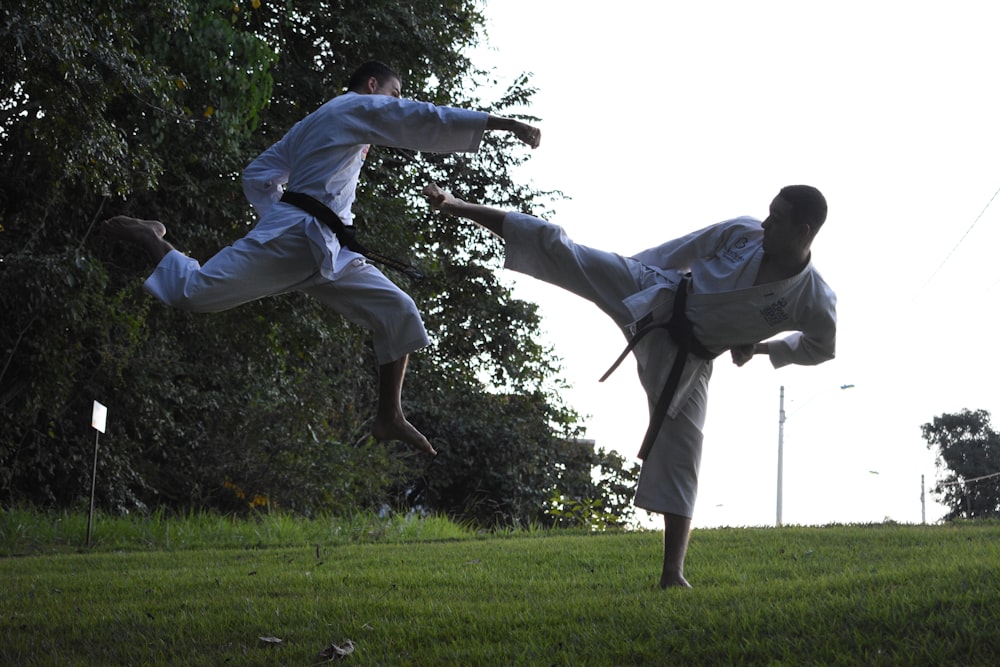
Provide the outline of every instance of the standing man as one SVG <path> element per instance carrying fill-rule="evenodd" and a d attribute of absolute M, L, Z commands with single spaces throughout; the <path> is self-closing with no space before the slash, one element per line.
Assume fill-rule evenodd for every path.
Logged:
<path fill-rule="evenodd" d="M 466 202 L 431 184 L 423 189 L 432 207 L 476 222 L 506 241 L 506 267 L 561 287 L 595 303 L 622 328 L 630 343 L 616 364 L 630 351 L 635 355 L 640 380 L 647 395 L 652 419 L 638 457 L 643 460 L 635 501 L 638 507 L 664 515 L 664 548 L 660 587 L 690 587 L 683 572 L 696 494 L 712 358 L 729 349 L 734 363 L 741 367 L 756 354 L 768 355 L 775 369 L 790 364 L 815 365 L 834 358 L 836 332 L 835 295 L 811 263 L 811 245 L 828 212 L 824 196 L 810 185 L 785 186 L 771 202 L 766 220 L 742 217 L 722 222 L 629 257 L 574 244 L 560 227 L 531 216 Z M 784 338 L 771 339 L 780 332 L 793 332 Z"/>
<path fill-rule="evenodd" d="M 267 296 L 298 290 L 309 294 L 349 320 L 371 330 L 379 369 L 379 397 L 371 435 L 380 440 L 398 439 L 430 455 L 437 454 L 430 442 L 405 418 L 401 404 L 401 391 L 409 354 L 430 343 L 414 301 L 357 252 L 345 246 L 352 240 L 352 206 L 362 166 L 371 144 L 432 152 L 477 152 L 486 129 L 509 131 L 532 148 L 539 146 L 540 130 L 522 122 L 481 112 L 401 99 L 401 76 L 383 64 L 372 61 L 361 66 L 349 80 L 346 93 L 331 100 L 296 124 L 285 136 L 254 160 L 243 173 L 244 194 L 261 216 L 253 230 L 202 265 L 176 250 L 164 237 L 167 229 L 161 222 L 117 216 L 102 223 L 105 234 L 143 246 L 157 264 L 144 288 L 168 305 L 198 312 L 216 312 Z M 300 208 L 302 198 L 321 208 L 310 213 Z M 289 203 L 291 193 L 296 193 L 296 204 Z"/>

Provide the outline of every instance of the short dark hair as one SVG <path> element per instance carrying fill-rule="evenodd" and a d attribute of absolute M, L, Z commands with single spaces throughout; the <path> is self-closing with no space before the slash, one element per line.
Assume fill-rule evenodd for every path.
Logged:
<path fill-rule="evenodd" d="M 790 185 L 780 189 L 779 196 L 791 204 L 793 220 L 798 224 L 808 224 L 816 231 L 826 220 L 828 209 L 826 200 L 822 193 L 816 188 L 808 185 Z"/>
<path fill-rule="evenodd" d="M 348 81 L 346 90 L 358 92 L 362 90 L 364 86 L 371 77 L 375 77 L 380 85 L 384 84 L 388 80 L 394 78 L 402 82 L 402 80 L 398 73 L 383 63 L 376 61 L 368 61 L 357 68 Z"/>

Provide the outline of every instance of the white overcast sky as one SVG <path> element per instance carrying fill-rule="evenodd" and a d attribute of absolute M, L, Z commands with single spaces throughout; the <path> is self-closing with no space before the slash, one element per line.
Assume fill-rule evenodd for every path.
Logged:
<path fill-rule="evenodd" d="M 746 214 L 762 218 L 781 185 L 809 183 L 825 191 L 831 213 L 814 246 L 813 262 L 839 295 L 838 358 L 819 367 L 775 369 L 761 356 L 740 370 L 720 356 L 712 382 L 695 526 L 771 525 L 775 522 L 779 390 L 785 388 L 783 521 L 786 525 L 921 520 L 921 476 L 926 477 L 928 522 L 944 514 L 928 491 L 935 481 L 934 457 L 921 437 L 920 426 L 942 413 L 984 408 L 999 419 L 996 303 L 1000 294 L 1000 199 L 988 206 L 1000 186 L 1000 2 L 844 1 L 676 2 L 672 1 L 494 0 L 486 5 L 488 45 L 473 54 L 476 65 L 495 68 L 502 85 L 526 71 L 539 91 L 529 112 L 541 118 L 542 144 L 517 176 L 541 189 L 560 189 L 573 199 L 557 203 L 554 219 L 578 241 L 627 255 L 720 220 Z M 540 303 L 546 330 L 573 386 L 564 399 L 587 417 L 587 438 L 633 457 L 648 421 L 645 403 L 631 360 L 603 385 L 596 381 L 625 344 L 618 330 L 593 305 L 531 279 L 505 271 L 519 297 Z"/>

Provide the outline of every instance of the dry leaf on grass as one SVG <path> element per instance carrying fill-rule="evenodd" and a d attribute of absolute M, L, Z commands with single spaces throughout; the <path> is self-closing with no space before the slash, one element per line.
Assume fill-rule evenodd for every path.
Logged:
<path fill-rule="evenodd" d="M 354 652 L 354 643 L 348 638 L 343 644 L 339 646 L 332 643 L 320 652 L 319 657 L 325 660 L 332 661 L 338 659 L 344 658 Z"/>

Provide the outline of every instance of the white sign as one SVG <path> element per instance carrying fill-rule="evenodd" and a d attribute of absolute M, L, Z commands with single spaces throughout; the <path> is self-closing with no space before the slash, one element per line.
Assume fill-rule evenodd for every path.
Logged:
<path fill-rule="evenodd" d="M 95 400 L 94 402 L 92 416 L 92 427 L 102 433 L 105 433 L 107 413 L 107 407 Z"/>

